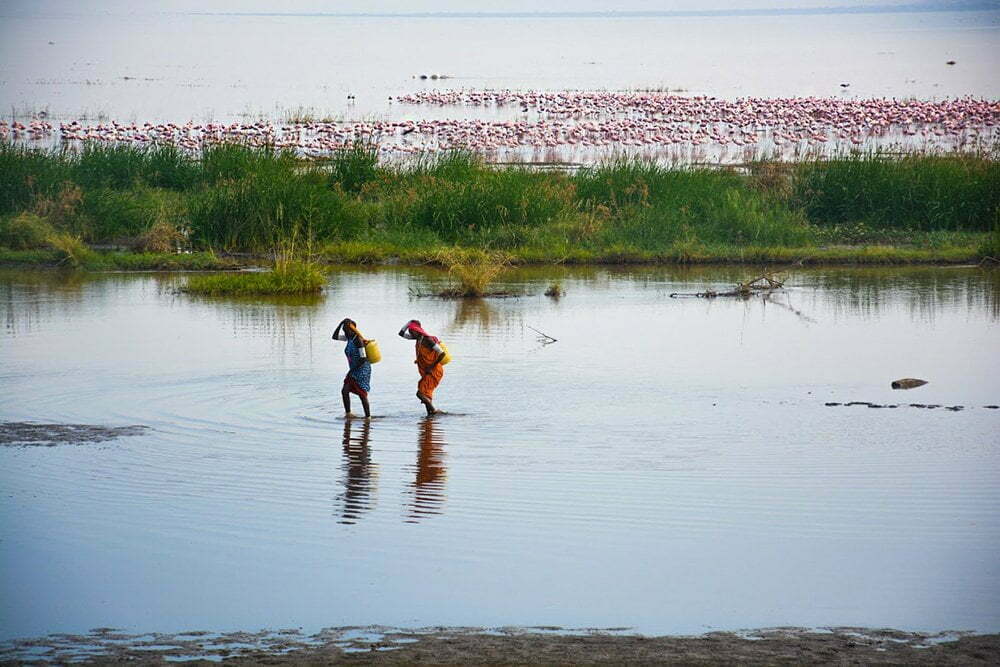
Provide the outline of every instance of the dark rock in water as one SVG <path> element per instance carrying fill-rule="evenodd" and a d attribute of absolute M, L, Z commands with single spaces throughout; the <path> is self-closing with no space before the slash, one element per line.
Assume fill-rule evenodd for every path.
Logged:
<path fill-rule="evenodd" d="M 921 386 L 927 384 L 927 381 L 913 378 L 904 378 L 892 382 L 891 385 L 892 389 L 909 389 Z"/>
<path fill-rule="evenodd" d="M 854 406 L 859 405 L 870 406 L 874 405 L 870 402 L 866 401 L 854 401 L 843 404 L 846 406 Z"/>
<path fill-rule="evenodd" d="M 117 427 L 81 424 L 43 424 L 31 422 L 0 422 L 0 445 L 29 446 L 52 446 L 60 444 L 80 444 L 88 442 L 102 442 L 120 437 L 144 434 L 148 427 L 140 425 Z"/>
<path fill-rule="evenodd" d="M 827 402 L 826 401 L 825 406 L 838 406 L 842 405 L 841 403 L 837 402 Z"/>
<path fill-rule="evenodd" d="M 950 61 L 946 61 L 946 65 L 955 65 L 957 61 L 953 60 L 948 60 Z"/>
<path fill-rule="evenodd" d="M 868 406 L 870 408 L 883 408 L 886 406 L 879 404 L 869 403 Z"/>
<path fill-rule="evenodd" d="M 964 409 L 964 406 L 958 405 L 954 406 L 950 406 L 946 407 L 947 410 L 952 411 L 960 411 Z"/>
<path fill-rule="evenodd" d="M 985 405 L 984 408 L 989 409 L 1000 409 L 1000 406 L 996 405 Z"/>

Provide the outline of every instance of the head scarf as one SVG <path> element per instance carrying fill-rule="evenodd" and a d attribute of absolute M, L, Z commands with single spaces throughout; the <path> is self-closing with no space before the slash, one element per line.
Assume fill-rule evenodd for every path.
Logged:
<path fill-rule="evenodd" d="M 439 343 L 439 338 L 432 336 L 422 328 L 421 323 L 417 320 L 411 320 L 407 323 L 406 327 L 409 333 L 413 336 L 422 336 L 432 340 L 435 344 Z"/>

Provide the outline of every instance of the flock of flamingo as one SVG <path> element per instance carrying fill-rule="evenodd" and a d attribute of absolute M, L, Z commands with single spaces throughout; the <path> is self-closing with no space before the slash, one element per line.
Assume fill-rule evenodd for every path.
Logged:
<path fill-rule="evenodd" d="M 322 156 L 360 141 L 375 141 L 383 152 L 402 154 L 464 148 L 479 152 L 600 149 L 630 148 L 653 150 L 674 147 L 693 149 L 702 146 L 717 150 L 733 147 L 779 151 L 814 146 L 855 146 L 878 141 L 922 142 L 929 147 L 990 147 L 997 139 L 995 130 L 1000 122 L 1000 102 L 969 97 L 938 101 L 908 99 L 764 98 L 723 99 L 652 92 L 555 92 L 486 90 L 478 91 L 432 91 L 398 96 L 392 101 L 411 106 L 492 108 L 498 119 L 447 119 L 332 121 L 213 123 L 101 123 L 86 126 L 77 121 L 55 125 L 42 118 L 25 123 L 0 121 L 0 138 L 33 142 L 57 139 L 66 144 L 89 142 L 149 144 L 172 144 L 193 152 L 215 143 L 236 141 L 292 149 L 308 156 Z"/>

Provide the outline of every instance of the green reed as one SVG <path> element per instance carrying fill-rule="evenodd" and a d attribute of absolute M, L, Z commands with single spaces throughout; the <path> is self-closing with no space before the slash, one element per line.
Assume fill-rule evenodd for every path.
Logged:
<path fill-rule="evenodd" d="M 720 257 L 744 262 L 755 253 L 734 253 L 732 249 L 775 249 L 766 257 L 780 257 L 784 248 L 800 259 L 810 253 L 841 262 L 846 255 L 874 261 L 887 245 L 935 250 L 908 258 L 975 256 L 1000 218 L 1000 174 L 996 160 L 986 155 L 896 155 L 869 153 L 795 163 L 754 163 L 744 169 L 666 166 L 649 161 L 622 159 L 568 173 L 484 164 L 481 157 L 461 150 L 399 162 L 380 163 L 376 144 L 358 143 L 321 162 L 305 161 L 286 151 L 235 144 L 213 145 L 194 157 L 168 146 L 139 147 L 86 145 L 80 150 L 41 151 L 0 143 L 0 243 L 10 248 L 52 247 L 38 240 L 62 233 L 85 241 L 161 249 L 174 246 L 262 253 L 293 237 L 316 244 L 330 261 L 375 262 L 397 257 L 407 262 L 431 259 L 443 248 L 502 250 L 521 262 L 637 261 L 698 262 Z"/>
<path fill-rule="evenodd" d="M 261 295 L 298 295 L 319 293 L 326 282 L 326 276 L 318 265 L 307 261 L 287 260 L 277 262 L 273 270 L 265 272 L 244 272 L 190 276 L 183 290 L 190 293 L 216 296 L 221 295 L 238 296 Z"/>
<path fill-rule="evenodd" d="M 326 240 L 358 237 L 365 225 L 361 204 L 339 190 L 328 187 L 316 173 L 291 177 L 265 172 L 204 189 L 191 200 L 190 219 L 193 240 L 198 244 L 232 250 L 262 251 L 296 235 L 309 239 Z"/>
<path fill-rule="evenodd" d="M 347 193 L 359 193 L 365 185 L 376 180 L 380 172 L 378 156 L 378 145 L 370 141 L 356 141 L 350 146 L 335 153 L 329 162 L 329 176 L 331 184 L 336 184 Z"/>
<path fill-rule="evenodd" d="M 17 212 L 30 208 L 36 197 L 51 195 L 63 182 L 70 180 L 71 171 L 69 161 L 65 152 L 39 150 L 12 143 L 0 141 L 0 213 Z"/>
<path fill-rule="evenodd" d="M 953 155 L 909 155 L 899 156 L 878 152 L 850 154 L 832 159 L 798 164 L 795 169 L 791 204 L 802 208 L 812 223 L 826 225 L 861 221 L 873 226 L 889 228 L 989 231 L 996 222 L 1000 201 L 1000 163 L 986 156 L 969 154 Z"/>

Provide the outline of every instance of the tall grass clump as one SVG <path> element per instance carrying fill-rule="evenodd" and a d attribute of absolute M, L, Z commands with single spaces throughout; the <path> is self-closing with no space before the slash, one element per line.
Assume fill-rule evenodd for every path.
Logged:
<path fill-rule="evenodd" d="M 72 180 L 84 189 L 108 188 L 113 189 L 125 189 L 141 183 L 144 171 L 145 153 L 143 149 L 129 145 L 110 145 L 85 143 L 82 149 L 72 162 Z"/>
<path fill-rule="evenodd" d="M 356 194 L 360 192 L 365 185 L 376 180 L 379 174 L 378 146 L 376 142 L 356 141 L 349 147 L 336 152 L 330 161 L 330 183 L 339 185 L 345 192 Z"/>
<path fill-rule="evenodd" d="M 775 195 L 751 187 L 745 176 L 727 170 L 668 168 L 647 160 L 623 159 L 596 167 L 581 170 L 573 177 L 580 208 L 593 214 L 597 220 L 606 219 L 594 232 L 599 245 L 652 250 L 696 243 L 741 243 L 765 245 L 810 243 L 811 233 L 804 218 Z"/>
<path fill-rule="evenodd" d="M 303 295 L 320 293 L 326 281 L 325 274 L 318 264 L 308 259 L 297 259 L 294 254 L 294 247 L 290 244 L 285 246 L 277 252 L 272 270 L 264 272 L 244 272 L 198 276 L 190 276 L 184 290 L 191 293 L 207 295 L 227 295 L 238 296 L 261 295 Z"/>
<path fill-rule="evenodd" d="M 71 172 L 65 152 L 44 151 L 6 142 L 0 140 L 0 213 L 18 212 L 29 208 L 36 197 L 50 195 L 58 190 L 70 177 Z"/>
<path fill-rule="evenodd" d="M 454 248 L 440 250 L 435 257 L 435 262 L 447 268 L 450 275 L 458 281 L 458 288 L 441 293 L 441 296 L 481 297 L 490 295 L 488 288 L 497 278 L 510 268 L 510 258 L 506 253 L 477 249 L 465 250 Z"/>
<path fill-rule="evenodd" d="M 159 145 L 147 149 L 146 160 L 144 167 L 143 182 L 150 187 L 164 188 L 174 190 L 188 190 L 197 186 L 204 180 L 204 174 L 201 162 L 187 155 L 178 147 L 171 145 Z"/>
<path fill-rule="evenodd" d="M 55 232 L 52 226 L 42 218 L 30 212 L 24 212 L 18 215 L 0 219 L 0 246 L 18 250 L 38 249 L 48 247 L 50 238 Z"/>
<path fill-rule="evenodd" d="M 418 171 L 409 181 L 415 192 L 415 199 L 406 214 L 408 223 L 434 232 L 441 240 L 450 243 L 461 242 L 489 247 L 510 248 L 525 242 L 533 231 L 551 223 L 572 210 L 572 189 L 561 175 L 539 173 L 521 168 L 492 169 L 477 161 L 470 161 L 460 154 Z"/>
<path fill-rule="evenodd" d="M 238 180 L 253 177 L 269 179 L 294 177 L 300 163 L 292 150 L 279 150 L 269 146 L 254 147 L 239 143 L 226 142 L 209 146 L 204 149 L 201 161 L 202 179 L 207 183 Z"/>
<path fill-rule="evenodd" d="M 849 154 L 829 160 L 804 163 L 795 168 L 792 203 L 802 208 L 811 221 L 818 224 L 839 224 L 859 221 L 875 227 L 894 227 L 920 230 L 989 231 L 994 223 L 1000 203 L 1000 163 L 985 156 L 973 155 L 914 155 L 896 156 L 878 152 Z"/>
<path fill-rule="evenodd" d="M 313 174 L 291 176 L 270 172 L 264 172 L 206 189 L 192 201 L 190 216 L 193 240 L 203 245 L 221 247 L 228 250 L 243 250 L 262 251 L 298 234 L 321 240 L 352 238 L 365 225 L 358 205 L 343 193 L 328 187 Z"/>
<path fill-rule="evenodd" d="M 982 241 L 978 249 L 978 253 L 981 258 L 989 258 L 995 262 L 1000 262 L 1000 218 L 990 234 Z"/>
<path fill-rule="evenodd" d="M 93 252 L 88 248 L 80 238 L 67 233 L 56 233 L 49 237 L 48 242 L 51 247 L 56 251 L 58 259 L 58 263 L 73 268 L 80 268 L 93 256 Z"/>
<path fill-rule="evenodd" d="M 93 241 L 126 241 L 145 235 L 156 225 L 169 226 L 179 230 L 186 225 L 186 199 L 168 190 L 138 187 L 128 190 L 115 190 L 102 188 L 86 191 L 80 211 L 86 218 L 86 237 Z"/>

